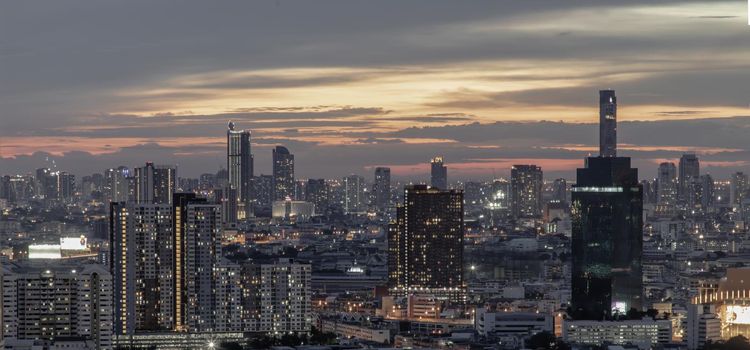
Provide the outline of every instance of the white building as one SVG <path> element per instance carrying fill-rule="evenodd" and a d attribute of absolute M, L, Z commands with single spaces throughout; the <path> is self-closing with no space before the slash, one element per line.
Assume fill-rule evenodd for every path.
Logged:
<path fill-rule="evenodd" d="M 258 331 L 273 335 L 279 335 L 285 333 L 308 333 L 311 328 L 311 301 L 310 297 L 311 265 L 296 263 L 290 259 L 280 259 L 277 263 L 259 265 L 259 271 L 260 309 L 258 327 Z"/>
<path fill-rule="evenodd" d="M 380 343 L 390 343 L 390 330 L 388 329 L 379 328 L 353 323 L 341 322 L 338 320 L 322 320 L 322 332 L 331 332 L 341 337 L 358 339 Z"/>
<path fill-rule="evenodd" d="M 564 320 L 563 329 L 563 338 L 567 343 L 582 345 L 600 345 L 607 343 L 617 345 L 632 344 L 637 346 L 641 349 L 651 349 L 653 344 L 662 343 L 669 343 L 671 340 L 671 333 L 672 326 L 670 320 L 655 320 L 648 318 L 640 320 L 608 321 L 590 321 L 586 320 L 572 321 Z"/>
<path fill-rule="evenodd" d="M 494 312 L 483 309 L 476 310 L 475 327 L 480 336 L 491 337 L 498 337 L 505 338 L 509 337 L 524 338 L 544 331 L 552 333 L 554 330 L 553 317 L 549 315 L 540 313 L 512 312 Z"/>
<path fill-rule="evenodd" d="M 29 261 L 23 264 L 13 263 L 3 263 L 2 272 L 3 301 L 2 301 L 3 339 L 10 341 L 38 340 L 47 342 L 49 346 L 54 338 L 80 337 L 93 343 L 97 349 L 111 349 L 113 332 L 112 281 L 111 275 L 105 266 L 97 264 L 64 263 L 59 261 L 50 262 Z"/>
<path fill-rule="evenodd" d="M 702 349 L 708 340 L 716 341 L 721 340 L 721 322 L 715 312 L 715 306 L 711 304 L 692 304 L 688 306 L 687 326 L 682 328 L 685 330 L 688 349 L 692 350 L 697 349 Z"/>

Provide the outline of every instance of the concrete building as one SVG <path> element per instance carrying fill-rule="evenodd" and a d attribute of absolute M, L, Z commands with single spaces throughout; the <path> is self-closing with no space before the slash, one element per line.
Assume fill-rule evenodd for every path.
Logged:
<path fill-rule="evenodd" d="M 297 263 L 290 259 L 279 259 L 277 263 L 261 264 L 256 269 L 258 283 L 257 288 L 260 293 L 260 305 L 258 327 L 257 331 L 276 336 L 288 333 L 306 333 L 310 331 L 312 323 L 310 291 L 311 265 Z"/>
<path fill-rule="evenodd" d="M 684 336 L 688 349 L 693 350 L 702 349 L 708 341 L 716 341 L 721 340 L 721 320 L 716 316 L 714 305 L 694 304 L 688 305 L 687 324 L 682 328 L 685 332 Z"/>
<path fill-rule="evenodd" d="M 475 328 L 481 336 L 493 338 L 498 337 L 514 337 L 523 338 L 528 337 L 540 332 L 548 332 L 552 333 L 554 329 L 553 317 L 547 314 L 518 312 L 495 312 L 480 308 L 476 311 L 475 322 Z"/>
<path fill-rule="evenodd" d="M 112 277 L 106 267 L 98 264 L 63 263 L 59 261 L 45 262 L 7 263 L 3 261 L 2 272 L 2 283 L 3 293 L 2 308 L 3 338 L 24 341 L 40 340 L 49 345 L 56 339 L 67 337 L 77 337 L 94 345 L 96 349 L 112 349 L 113 314 L 112 301 Z"/>
<path fill-rule="evenodd" d="M 632 344 L 637 346 L 641 349 L 650 349 L 655 345 L 661 343 L 670 343 L 672 335 L 672 325 L 670 320 L 653 320 L 649 318 L 641 320 L 609 321 L 564 321 L 563 328 L 563 337 L 564 341 L 576 345 L 592 345 L 597 346 L 607 343 L 618 345 Z"/>
<path fill-rule="evenodd" d="M 543 207 L 542 198 L 543 173 L 541 168 L 535 165 L 514 165 L 511 169 L 511 200 L 512 212 L 515 217 L 528 218 L 536 218 L 541 216 Z"/>

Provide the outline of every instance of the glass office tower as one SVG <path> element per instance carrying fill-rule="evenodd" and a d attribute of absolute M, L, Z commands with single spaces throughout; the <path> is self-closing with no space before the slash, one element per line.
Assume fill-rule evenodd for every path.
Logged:
<path fill-rule="evenodd" d="M 608 319 L 619 314 L 625 315 L 632 307 L 641 312 L 642 306 L 642 249 L 643 241 L 642 228 L 643 224 L 642 211 L 642 186 L 638 181 L 637 169 L 631 167 L 630 157 L 591 157 L 586 159 L 585 168 L 577 169 L 577 182 L 572 189 L 572 206 L 571 210 L 573 227 L 572 238 L 572 316 L 576 319 Z"/>

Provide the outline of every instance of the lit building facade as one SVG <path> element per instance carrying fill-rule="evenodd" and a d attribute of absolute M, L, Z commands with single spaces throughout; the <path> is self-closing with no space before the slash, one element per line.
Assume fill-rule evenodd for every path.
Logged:
<path fill-rule="evenodd" d="M 390 168 L 384 167 L 377 167 L 375 170 L 373 188 L 373 196 L 374 206 L 377 211 L 382 213 L 388 211 L 391 203 L 391 173 Z"/>
<path fill-rule="evenodd" d="M 307 333 L 311 330 L 312 322 L 311 294 L 310 290 L 311 268 L 309 264 L 297 263 L 290 259 L 280 259 L 276 263 L 261 264 L 256 267 L 255 272 L 257 276 L 257 287 L 259 294 L 258 331 L 274 336 L 290 333 Z"/>
<path fill-rule="evenodd" d="M 534 165 L 514 165 L 511 169 L 511 202 L 513 215 L 516 217 L 527 218 L 535 218 L 541 216 L 543 207 L 542 200 L 543 173 L 541 167 Z"/>
<path fill-rule="evenodd" d="M 254 175 L 254 159 L 251 150 L 251 132 L 248 130 L 235 130 L 235 126 L 233 122 L 228 123 L 227 138 L 227 161 L 228 185 L 236 190 L 236 200 L 238 204 L 238 210 L 244 210 L 240 217 L 244 216 L 244 211 L 249 210 L 252 193 L 251 180 Z"/>
<path fill-rule="evenodd" d="M 344 190 L 344 209 L 345 213 L 360 213 L 366 211 L 367 207 L 367 196 L 366 185 L 364 177 L 357 175 L 351 175 L 343 178 Z"/>
<path fill-rule="evenodd" d="M 692 303 L 703 307 L 710 306 L 720 322 L 720 334 L 722 339 L 727 340 L 738 335 L 745 335 L 750 334 L 750 268 L 728 268 L 726 271 L 726 276 L 719 281 L 718 288 L 702 288 L 697 296 L 693 298 Z"/>
<path fill-rule="evenodd" d="M 668 207 L 672 207 L 676 205 L 677 199 L 677 190 L 678 186 L 677 177 L 677 172 L 675 164 L 670 162 L 664 162 L 659 164 L 657 178 L 658 184 L 657 195 L 657 205 Z"/>
<path fill-rule="evenodd" d="M 692 183 L 700 178 L 700 163 L 698 157 L 694 154 L 683 154 L 680 159 L 678 173 L 678 199 L 683 202 L 689 202 L 692 189 Z"/>
<path fill-rule="evenodd" d="M 455 300 L 461 300 L 463 293 L 463 238 L 464 234 L 463 211 L 463 192 L 455 190 L 442 190 L 422 185 L 411 185 L 404 189 L 404 205 L 397 208 L 397 219 L 389 225 L 388 242 L 389 286 L 395 295 L 421 294 L 434 294 L 438 296 L 446 296 Z"/>
<path fill-rule="evenodd" d="M 114 329 L 116 334 L 129 334 L 141 332 L 173 329 L 175 320 L 174 279 L 175 255 L 173 237 L 172 207 L 168 205 L 113 202 L 110 206 L 110 269 L 114 278 Z"/>
<path fill-rule="evenodd" d="M 587 345 L 600 346 L 606 343 L 610 344 L 619 345 L 631 344 L 635 345 L 640 349 L 652 349 L 658 344 L 665 344 L 671 342 L 672 332 L 672 325 L 670 320 L 653 320 L 648 318 L 641 320 L 609 321 L 572 321 L 566 320 L 563 324 L 563 340 L 574 345 Z"/>
<path fill-rule="evenodd" d="M 273 164 L 273 191 L 272 200 L 284 200 L 286 197 L 293 198 L 295 189 L 294 164 L 294 155 L 290 153 L 286 147 L 280 146 L 276 146 L 273 150 L 272 154 Z"/>
<path fill-rule="evenodd" d="M 112 285 L 112 277 L 106 267 L 98 264 L 65 263 L 58 261 L 50 262 L 2 263 L 2 287 L 3 291 L 2 308 L 3 337 L 6 341 L 10 339 L 25 340 L 42 340 L 47 342 L 66 337 L 81 337 L 89 341 L 98 349 L 112 349 L 113 328 Z"/>
<path fill-rule="evenodd" d="M 156 166 L 152 163 L 148 162 L 144 167 L 139 167 L 134 169 L 135 186 L 135 202 L 145 204 L 149 203 L 171 205 L 172 197 L 175 190 L 176 178 L 176 172 L 175 168 L 168 166 Z"/>

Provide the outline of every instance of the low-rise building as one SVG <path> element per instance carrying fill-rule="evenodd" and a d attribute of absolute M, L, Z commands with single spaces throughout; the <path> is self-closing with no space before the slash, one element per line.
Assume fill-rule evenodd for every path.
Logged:
<path fill-rule="evenodd" d="M 649 349 L 658 342 L 663 344 L 671 342 L 671 321 L 667 320 L 655 320 L 648 318 L 640 320 L 608 321 L 591 321 L 587 320 L 569 321 L 565 321 L 563 325 L 563 340 L 569 343 L 580 345 L 601 345 L 607 343 L 617 345 L 632 344 L 637 346 L 641 349 Z"/>

